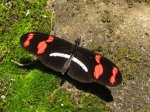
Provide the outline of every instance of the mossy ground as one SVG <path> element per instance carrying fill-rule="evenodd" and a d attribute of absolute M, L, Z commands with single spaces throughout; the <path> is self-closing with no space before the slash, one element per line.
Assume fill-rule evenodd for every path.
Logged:
<path fill-rule="evenodd" d="M 3 112 L 36 112 L 34 111 L 41 112 L 47 112 L 51 111 L 60 112 L 69 111 L 67 112 L 76 111 L 80 111 L 82 112 L 89 111 L 87 112 L 94 111 L 98 112 L 103 111 L 109 111 L 110 109 L 108 105 L 97 97 L 87 93 L 80 98 L 80 103 L 84 108 L 80 109 L 68 95 L 67 92 L 62 89 L 60 85 L 61 79 L 54 74 L 50 72 L 46 72 L 44 66 L 40 64 L 41 65 L 34 65 L 30 67 L 26 68 L 19 67 L 10 61 L 12 59 L 20 62 L 21 59 L 31 59 L 32 55 L 29 54 L 20 47 L 19 40 L 20 36 L 28 32 L 34 31 L 38 31 L 46 33 L 49 33 L 51 29 L 51 19 L 52 13 L 44 9 L 45 3 L 46 5 L 46 0 L 41 1 L 39 0 L 19 0 L 15 1 L 11 0 L 9 2 L 3 0 L 0 4 L 1 5 L 0 10 L 0 17 L 1 15 L 0 22 L 0 111 Z M 55 22 L 53 19 L 53 25 Z M 43 69 L 37 69 L 41 67 Z"/>
<path fill-rule="evenodd" d="M 127 0 L 127 3 L 130 5 L 132 5 L 137 2 L 141 3 L 144 2 L 150 3 L 150 0 Z"/>
<path fill-rule="evenodd" d="M 112 60 L 112 62 L 117 63 L 119 63 L 116 65 L 120 68 L 122 75 L 123 73 L 123 79 L 125 83 L 128 79 L 134 79 L 136 78 L 136 74 L 140 71 L 138 71 L 139 67 L 140 57 L 138 53 L 129 47 L 130 43 L 128 42 L 124 42 L 124 45 L 120 47 L 118 47 L 116 51 L 114 51 L 111 45 L 111 42 L 113 42 L 114 40 L 112 39 L 115 34 L 116 30 L 115 32 L 115 24 L 117 24 L 113 21 L 112 17 L 113 18 L 109 11 L 105 11 L 103 15 L 102 16 L 102 22 L 106 24 L 107 24 L 108 33 L 106 35 L 108 39 L 109 37 L 110 41 L 110 42 L 106 43 L 105 43 L 102 45 L 93 43 L 93 45 L 92 50 L 96 52 L 100 52 L 103 56 L 107 56 L 109 53 L 109 55 L 113 55 L 110 60 Z M 130 69 L 131 68 L 133 69 Z"/>

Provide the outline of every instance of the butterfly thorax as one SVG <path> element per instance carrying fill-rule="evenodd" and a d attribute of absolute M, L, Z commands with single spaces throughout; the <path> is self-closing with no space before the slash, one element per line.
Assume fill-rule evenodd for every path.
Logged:
<path fill-rule="evenodd" d="M 71 53 L 69 58 L 64 65 L 63 69 L 62 70 L 62 74 L 65 74 L 67 70 L 68 70 L 72 60 L 74 56 L 75 52 L 79 50 L 79 46 L 81 41 L 81 39 L 77 38 L 74 42 L 74 44 L 72 46 Z"/>

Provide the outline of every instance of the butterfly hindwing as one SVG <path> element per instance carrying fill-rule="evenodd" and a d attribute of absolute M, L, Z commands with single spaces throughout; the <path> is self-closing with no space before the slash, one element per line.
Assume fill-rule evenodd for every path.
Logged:
<path fill-rule="evenodd" d="M 89 55 L 89 53 L 83 50 L 81 49 L 83 48 L 78 48 L 80 49 L 76 52 L 75 52 L 74 56 L 74 60 L 72 60 L 71 64 L 68 71 L 68 75 L 73 78 L 80 81 L 81 82 L 83 82 L 88 83 L 93 82 L 94 76 L 93 78 L 93 74 L 92 76 L 93 72 L 94 64 L 97 64 L 92 60 L 93 58 L 92 56 L 94 55 Z M 75 61 L 76 60 L 78 61 Z"/>
<path fill-rule="evenodd" d="M 99 61 L 95 61 L 98 63 L 97 64 L 94 68 L 94 74 L 95 80 L 93 81 L 104 85 L 111 86 L 115 86 L 120 84 L 122 80 L 122 78 L 121 74 L 119 70 L 111 61 L 104 57 L 99 55 L 100 54 L 96 54 L 95 56 L 95 60 L 96 60 L 96 58 L 100 56 Z M 98 71 L 98 69 L 101 69 L 101 71 Z"/>
<path fill-rule="evenodd" d="M 120 72 L 116 66 L 111 61 L 100 55 L 83 48 L 79 48 L 79 51 L 75 53 L 75 58 L 76 58 L 87 68 L 87 72 L 81 65 L 81 63 L 74 63 L 76 62 L 71 63 L 70 68 L 69 66 L 68 74 L 69 76 L 82 82 L 96 82 L 104 85 L 111 86 L 115 86 L 120 84 L 122 80 L 122 78 Z"/>

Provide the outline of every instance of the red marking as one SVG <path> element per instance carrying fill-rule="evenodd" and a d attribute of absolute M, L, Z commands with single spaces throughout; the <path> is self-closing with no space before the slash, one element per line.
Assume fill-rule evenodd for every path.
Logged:
<path fill-rule="evenodd" d="M 110 83 L 113 84 L 116 82 L 116 76 L 118 72 L 118 69 L 115 67 L 113 67 L 112 71 L 112 75 L 110 79 Z"/>
<path fill-rule="evenodd" d="M 52 42 L 54 39 L 54 37 L 50 35 L 46 41 L 47 42 Z"/>
<path fill-rule="evenodd" d="M 96 55 L 95 58 L 96 62 L 99 63 L 100 63 L 101 56 L 100 55 Z"/>
<path fill-rule="evenodd" d="M 24 47 L 26 47 L 30 45 L 30 40 L 35 36 L 33 35 L 35 34 L 31 33 L 29 34 L 28 35 L 27 39 L 24 43 Z"/>
<path fill-rule="evenodd" d="M 45 50 L 47 46 L 47 43 L 44 41 L 43 41 L 39 43 L 37 47 L 38 49 L 37 55 L 38 54 L 42 54 Z"/>
<path fill-rule="evenodd" d="M 98 64 L 95 66 L 94 71 L 94 76 L 97 80 L 103 73 L 103 67 L 100 63 L 101 56 L 99 55 L 95 55 L 95 59 Z"/>
<path fill-rule="evenodd" d="M 47 42 L 53 42 L 54 38 L 53 36 L 49 36 L 47 40 L 43 41 L 38 44 L 37 49 L 38 49 L 37 54 L 41 54 L 45 52 L 45 50 L 47 47 Z"/>
<path fill-rule="evenodd" d="M 103 68 L 101 64 L 99 64 L 95 66 L 94 75 L 95 78 L 97 79 L 101 76 L 103 72 Z"/>

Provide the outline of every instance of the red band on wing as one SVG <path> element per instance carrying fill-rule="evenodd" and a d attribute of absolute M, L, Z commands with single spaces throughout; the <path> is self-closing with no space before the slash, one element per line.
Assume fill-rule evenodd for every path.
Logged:
<path fill-rule="evenodd" d="M 99 63 L 100 63 L 101 56 L 100 55 L 96 55 L 95 58 L 96 62 Z"/>
<path fill-rule="evenodd" d="M 38 54 L 42 54 L 45 50 L 47 46 L 47 43 L 44 41 L 43 41 L 39 43 L 37 47 L 38 49 L 37 55 Z"/>
<path fill-rule="evenodd" d="M 34 34 L 32 33 L 30 33 L 27 38 L 27 39 L 24 43 L 24 47 L 26 47 L 30 45 L 30 41 L 34 36 Z"/>
<path fill-rule="evenodd" d="M 47 48 L 47 42 L 53 42 L 54 38 L 53 36 L 49 36 L 47 40 L 45 41 L 40 42 L 37 47 L 38 51 L 37 50 L 37 54 L 41 54 L 44 53 L 46 48 Z"/>
<path fill-rule="evenodd" d="M 116 76 L 118 72 L 118 69 L 115 67 L 113 67 L 112 72 L 112 76 L 110 78 L 110 83 L 113 84 L 116 82 Z"/>
<path fill-rule="evenodd" d="M 94 77 L 97 79 L 101 76 L 103 72 L 103 68 L 101 64 L 99 64 L 95 66 L 94 73 Z"/>
<path fill-rule="evenodd" d="M 46 41 L 47 42 L 52 42 L 54 39 L 54 37 L 50 35 Z"/>
<path fill-rule="evenodd" d="M 94 76 L 97 80 L 103 73 L 103 67 L 100 63 L 101 57 L 100 55 L 95 55 L 95 59 L 98 64 L 95 66 L 94 71 Z"/>

